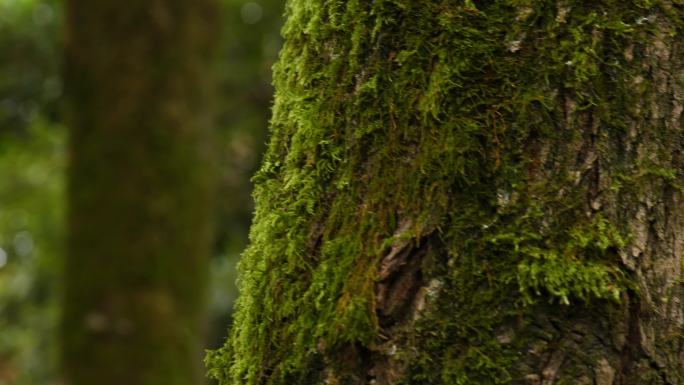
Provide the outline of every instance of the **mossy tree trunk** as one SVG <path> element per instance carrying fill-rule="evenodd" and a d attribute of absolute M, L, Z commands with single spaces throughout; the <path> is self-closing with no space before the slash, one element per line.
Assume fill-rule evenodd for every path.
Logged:
<path fill-rule="evenodd" d="M 680 1 L 537 1 L 289 0 L 284 34 L 286 41 L 275 75 L 276 92 L 270 147 L 256 179 L 256 213 L 249 250 L 243 255 L 236 320 L 225 347 L 207 357 L 212 375 L 225 384 L 684 384 L 683 214 L 684 130 L 682 115 L 684 99 L 684 4 Z"/>
<path fill-rule="evenodd" d="M 123 2 L 117 1 L 69 0 L 67 6 L 65 80 L 69 104 L 70 146 L 68 244 L 64 276 L 65 288 L 62 360 L 66 384 L 186 385 L 203 383 L 202 352 L 206 278 L 211 241 L 212 159 L 210 148 L 210 83 L 216 9 L 213 0 L 180 1 L 168 0 Z"/>

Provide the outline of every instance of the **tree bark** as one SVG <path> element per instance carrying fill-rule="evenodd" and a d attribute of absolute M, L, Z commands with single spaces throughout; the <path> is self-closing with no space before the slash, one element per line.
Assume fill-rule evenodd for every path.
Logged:
<path fill-rule="evenodd" d="M 62 358 L 65 381 L 69 385 L 115 384 L 119 385 L 196 384 L 203 383 L 202 350 L 208 258 L 211 245 L 213 170 L 210 142 L 210 88 L 216 12 L 214 0 L 183 1 L 163 0 L 130 2 L 73 0 L 67 2 L 65 81 L 69 107 L 70 144 L 68 244 L 64 276 L 63 344 Z"/>
<path fill-rule="evenodd" d="M 223 384 L 684 384 L 684 311 L 683 294 L 684 209 L 683 200 L 684 5 L 679 1 L 582 2 L 578 1 L 290 1 L 287 6 L 286 43 L 275 71 L 276 94 L 269 149 L 256 179 L 256 212 L 249 246 L 242 259 L 236 320 L 225 347 L 208 355 L 210 373 Z"/>

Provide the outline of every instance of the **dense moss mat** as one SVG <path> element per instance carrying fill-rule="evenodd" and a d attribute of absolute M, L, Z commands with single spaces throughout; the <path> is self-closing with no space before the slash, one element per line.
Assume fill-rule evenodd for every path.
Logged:
<path fill-rule="evenodd" d="M 276 91 L 269 148 L 255 180 L 256 210 L 250 244 L 241 261 L 237 315 L 225 347 L 208 355 L 209 374 L 224 384 L 263 384 L 354 383 L 366 381 L 342 359 L 352 346 L 356 355 L 375 349 L 382 337 L 383 325 L 378 315 L 376 286 L 380 261 L 399 243 L 416 250 L 426 243 L 431 247 L 420 268 L 430 308 L 414 322 L 407 341 L 394 357 L 405 362 L 401 382 L 423 384 L 491 384 L 515 381 L 515 366 L 528 337 L 520 336 L 510 343 L 494 336 L 502 326 L 515 319 L 522 323 L 538 308 L 618 307 L 622 293 L 638 291 L 618 255 L 633 239 L 617 211 L 597 204 L 598 166 L 591 162 L 592 153 L 598 154 L 611 179 L 610 194 L 634 194 L 650 179 L 676 181 L 682 171 L 666 168 L 668 154 L 655 154 L 650 164 L 637 164 L 620 144 L 637 114 L 633 107 L 652 86 L 645 80 L 637 90 L 630 80 L 645 70 L 638 62 L 645 55 L 641 43 L 653 38 L 654 18 L 680 24 L 673 30 L 681 34 L 682 8 L 653 1 L 417 1 L 401 0 L 351 1 L 291 0 L 286 7 L 285 44 L 275 71 Z"/>

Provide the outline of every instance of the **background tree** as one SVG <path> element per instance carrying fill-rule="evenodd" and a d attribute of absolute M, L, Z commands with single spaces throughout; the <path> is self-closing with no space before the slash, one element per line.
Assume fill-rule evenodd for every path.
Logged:
<path fill-rule="evenodd" d="M 68 188 L 68 249 L 65 268 L 65 295 L 63 314 L 63 366 L 68 384 L 197 384 L 202 382 L 201 359 L 208 261 L 211 244 L 213 173 L 210 128 L 212 122 L 210 85 L 217 32 L 217 5 L 213 0 L 187 1 L 147 1 L 130 3 L 74 0 L 67 2 L 65 80 L 69 108 L 70 158 Z"/>
<path fill-rule="evenodd" d="M 276 96 L 268 152 L 256 177 L 256 214 L 250 244 L 242 260 L 236 321 L 226 345 L 208 357 L 211 374 L 223 384 L 496 384 L 681 384 L 684 380 L 682 256 L 684 227 L 682 202 L 684 65 L 683 8 L 680 1 L 579 2 L 575 1 L 354 1 L 290 0 L 286 9 L 285 46 L 275 72 Z"/>
<path fill-rule="evenodd" d="M 61 92 L 61 83 L 59 77 L 60 50 L 57 44 L 61 17 L 61 8 L 58 1 L 50 0 L 20 1 L 0 0 L 0 112 L 0 331 L 0 385 L 46 384 L 55 378 L 57 335 L 56 331 L 58 286 L 58 250 L 61 250 L 63 229 L 63 189 L 64 141 L 63 128 L 59 125 L 58 102 Z"/>

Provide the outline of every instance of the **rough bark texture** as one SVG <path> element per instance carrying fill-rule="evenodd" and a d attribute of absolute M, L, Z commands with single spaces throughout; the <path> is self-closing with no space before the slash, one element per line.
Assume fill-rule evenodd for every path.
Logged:
<path fill-rule="evenodd" d="M 243 257 L 236 320 L 225 347 L 208 356 L 211 374 L 223 384 L 671 384 L 684 384 L 684 333 L 682 257 L 684 250 L 683 170 L 684 6 L 681 1 L 418 1 L 400 0 L 352 1 L 290 0 L 287 7 L 286 42 L 275 72 L 276 94 L 269 151 L 256 178 L 256 213 L 250 246 Z"/>
<path fill-rule="evenodd" d="M 68 249 L 65 267 L 65 293 L 63 323 L 63 366 L 66 385 L 114 384 L 121 385 L 198 384 L 203 382 L 202 353 L 206 274 L 210 244 L 211 203 L 213 194 L 209 102 L 210 64 L 213 54 L 215 5 L 213 0 L 182 1 L 162 0 L 132 2 L 75 0 L 67 2 L 66 61 L 66 84 L 69 104 L 70 144 Z"/>

